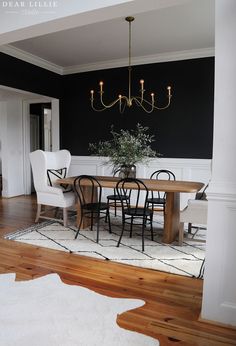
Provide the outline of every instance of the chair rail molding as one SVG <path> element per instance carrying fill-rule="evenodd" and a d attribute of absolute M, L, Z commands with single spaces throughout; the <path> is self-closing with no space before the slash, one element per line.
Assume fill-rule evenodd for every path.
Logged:
<path fill-rule="evenodd" d="M 235 182 L 225 181 L 218 181 L 212 180 L 209 185 L 208 190 L 207 188 L 208 199 L 211 200 L 219 200 L 227 202 L 236 202 L 236 184 Z"/>

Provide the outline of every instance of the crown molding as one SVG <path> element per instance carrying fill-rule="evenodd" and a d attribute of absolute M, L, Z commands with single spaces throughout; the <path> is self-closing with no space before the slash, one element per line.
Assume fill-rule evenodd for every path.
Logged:
<path fill-rule="evenodd" d="M 1 46 L 0 47 L 0 52 L 1 52 L 14 57 L 37 66 L 48 70 L 55 73 L 62 75 L 63 73 L 63 68 L 60 66 L 52 63 L 46 60 L 29 53 L 17 48 L 10 45 L 3 45 Z"/>
<path fill-rule="evenodd" d="M 126 67 L 128 64 L 127 58 L 123 59 L 115 59 L 107 61 L 103 61 L 95 63 L 76 65 L 72 66 L 64 67 L 54 64 L 48 61 L 26 52 L 20 49 L 14 47 L 10 45 L 4 45 L 0 47 L 0 52 L 4 53 L 37 66 L 48 70 L 61 75 L 65 75 L 98 70 L 109 69 L 121 67 Z M 209 48 L 179 51 L 138 57 L 132 57 L 132 65 L 139 65 L 173 61 L 184 60 L 207 57 L 213 56 L 215 55 L 214 46 Z"/>
<path fill-rule="evenodd" d="M 173 61 L 184 60 L 215 56 L 215 51 L 213 46 L 209 48 L 190 50 L 180 51 L 174 52 L 164 53 L 146 56 L 136 57 L 132 57 L 132 65 L 140 65 L 147 64 L 164 62 Z M 115 68 L 128 66 L 128 59 L 126 58 L 124 59 L 116 59 L 107 61 L 103 61 L 95 63 L 81 65 L 71 66 L 63 68 L 63 75 L 99 70 Z"/>

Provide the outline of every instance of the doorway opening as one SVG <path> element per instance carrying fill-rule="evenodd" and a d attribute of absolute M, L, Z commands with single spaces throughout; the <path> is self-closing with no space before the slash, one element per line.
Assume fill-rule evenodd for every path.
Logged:
<path fill-rule="evenodd" d="M 30 104 L 30 151 L 34 151 L 40 149 L 46 151 L 52 151 L 52 108 L 51 101 L 47 103 L 36 103 Z"/>

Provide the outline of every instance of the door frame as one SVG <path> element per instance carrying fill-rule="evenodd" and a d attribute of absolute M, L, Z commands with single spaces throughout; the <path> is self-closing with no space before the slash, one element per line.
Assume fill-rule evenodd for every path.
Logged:
<path fill-rule="evenodd" d="M 36 103 L 40 103 L 51 102 L 52 112 L 52 123 L 51 121 L 52 126 L 51 130 L 52 140 L 52 151 L 60 150 L 60 140 L 59 133 L 60 135 L 59 118 L 59 99 L 51 98 L 44 98 L 40 98 L 24 100 L 23 103 L 23 117 L 22 121 L 23 127 L 23 172 L 24 190 L 24 194 L 28 195 L 31 194 L 31 186 L 32 182 L 31 175 L 31 169 L 29 157 L 30 149 L 30 104 Z"/>

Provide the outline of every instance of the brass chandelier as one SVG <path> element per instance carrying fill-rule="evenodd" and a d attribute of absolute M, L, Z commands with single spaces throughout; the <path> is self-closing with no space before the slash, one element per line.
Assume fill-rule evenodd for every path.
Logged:
<path fill-rule="evenodd" d="M 100 95 L 100 99 L 101 107 L 97 109 L 94 105 L 94 90 L 90 91 L 91 96 L 90 101 L 91 99 L 91 106 L 94 111 L 100 112 L 109 109 L 118 103 L 119 105 L 119 109 L 120 113 L 123 113 L 126 107 L 126 106 L 131 107 L 135 104 L 143 109 L 147 113 L 151 113 L 155 110 L 163 110 L 169 107 L 171 100 L 172 95 L 170 86 L 167 87 L 167 104 L 162 107 L 157 106 L 157 105 L 153 91 L 150 95 L 150 99 L 148 100 L 144 98 L 144 91 L 145 93 L 144 85 L 144 81 L 142 78 L 140 81 L 140 96 L 132 96 L 131 91 L 131 84 L 132 86 L 131 78 L 131 74 L 132 70 L 131 65 L 131 24 L 134 20 L 134 17 L 129 16 L 124 19 L 129 23 L 129 45 L 128 68 L 128 96 L 122 95 L 120 94 L 115 100 L 108 104 L 104 104 L 103 97 L 104 92 L 103 87 L 103 81 L 99 82 L 100 89 L 98 92 Z"/>

